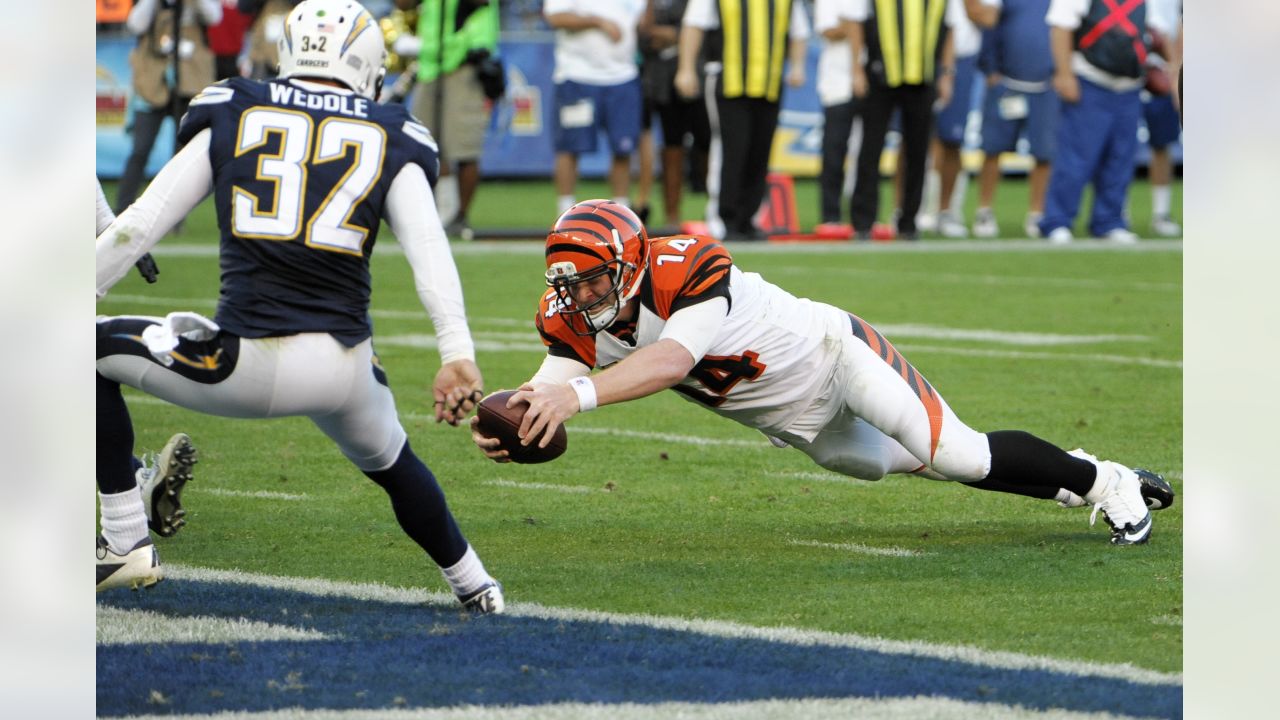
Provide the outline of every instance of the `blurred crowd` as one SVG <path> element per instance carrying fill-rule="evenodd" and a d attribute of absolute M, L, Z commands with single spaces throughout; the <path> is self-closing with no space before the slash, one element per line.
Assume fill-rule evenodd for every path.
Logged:
<path fill-rule="evenodd" d="M 443 159 L 436 201 L 450 237 L 472 238 L 468 213 L 481 182 L 479 161 L 494 104 L 505 95 L 505 77 L 498 44 L 501 33 L 554 32 L 553 179 L 560 211 L 575 204 L 580 157 L 606 143 L 608 191 L 650 223 L 670 231 L 705 232 L 728 240 L 759 240 L 786 229 L 763 219 L 762 206 L 779 200 L 770 191 L 769 162 L 784 94 L 812 81 L 823 109 L 818 224 L 810 234 L 820 238 L 917 239 L 923 231 L 951 238 L 1028 236 L 1066 244 L 1077 231 L 1122 244 L 1143 236 L 1180 236 L 1170 187 L 1177 170 L 1171 150 L 1181 137 L 1177 74 L 1181 53 L 1181 1 L 1167 0 L 362 0 L 381 25 L 392 83 L 382 90 L 380 102 L 406 102 L 437 137 Z M 236 76 L 266 79 L 276 71 L 276 46 L 294 0 L 136 0 L 128 11 L 106 16 L 99 1 L 99 28 L 124 30 L 138 39 L 130 59 L 133 81 L 129 112 L 133 145 L 118 187 L 117 212 L 135 199 L 163 119 L 181 116 L 193 96 L 215 80 Z M 1149 145 L 1145 167 L 1151 186 L 1150 227 L 1130 228 L 1128 189 L 1138 169 L 1139 143 Z M 1010 166 L 1027 175 L 1027 204 L 1016 227 L 997 212 L 996 193 Z M 707 193 L 706 216 L 692 219 L 681 211 L 684 192 Z M 804 77 L 809 45 L 820 48 L 816 78 Z M 977 177 L 977 203 L 970 217 L 965 203 L 971 171 Z M 881 209 L 881 182 L 891 182 L 893 205 Z M 1093 191 L 1090 217 L 1078 217 L 1087 186 Z"/>

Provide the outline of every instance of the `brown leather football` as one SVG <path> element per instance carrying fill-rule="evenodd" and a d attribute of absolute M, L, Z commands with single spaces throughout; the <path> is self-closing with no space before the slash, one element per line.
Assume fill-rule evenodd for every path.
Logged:
<path fill-rule="evenodd" d="M 567 450 L 567 433 L 563 423 L 557 428 L 550 443 L 543 449 L 534 442 L 527 446 L 521 446 L 518 431 L 528 406 L 525 402 L 508 409 L 506 403 L 515 390 L 504 390 L 495 392 L 481 400 L 476 410 L 481 434 L 500 440 L 501 448 L 508 451 L 510 459 L 515 463 L 530 464 L 547 462 L 557 458 Z"/>

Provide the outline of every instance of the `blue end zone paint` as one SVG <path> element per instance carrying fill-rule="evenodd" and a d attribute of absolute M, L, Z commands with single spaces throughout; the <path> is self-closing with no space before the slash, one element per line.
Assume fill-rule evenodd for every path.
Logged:
<path fill-rule="evenodd" d="M 470 618 L 455 609 L 327 597 L 234 584 L 171 580 L 147 593 L 116 593 L 98 598 L 101 605 L 124 609 L 142 609 L 172 617 L 207 616 L 230 619 L 240 618 L 322 632 L 339 640 L 121 645 L 99 646 L 97 653 L 97 710 L 100 715 L 261 711 L 291 707 L 339 709 L 476 705 L 530 705 L 565 702 L 721 702 L 775 699 L 933 696 L 1027 707 L 1181 718 L 1182 688 L 1035 670 L 1003 670 L 958 662 L 851 649 L 715 637 L 635 626 L 511 617 Z M 153 689 L 169 701 L 161 706 L 150 701 Z"/>

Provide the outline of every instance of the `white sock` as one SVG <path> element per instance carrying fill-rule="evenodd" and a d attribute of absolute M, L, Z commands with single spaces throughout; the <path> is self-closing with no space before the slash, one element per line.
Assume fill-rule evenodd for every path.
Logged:
<path fill-rule="evenodd" d="M 1083 498 L 1071 491 L 1060 488 L 1055 499 L 1062 506 L 1068 508 L 1080 507 L 1088 504 Z"/>
<path fill-rule="evenodd" d="M 145 510 L 140 491 L 136 486 L 126 491 L 113 494 L 99 494 L 101 509 L 101 522 L 102 534 L 113 551 L 123 555 L 149 535 Z"/>
<path fill-rule="evenodd" d="M 560 195 L 558 198 L 558 214 L 562 214 L 574 205 L 576 201 L 573 195 Z"/>
<path fill-rule="evenodd" d="M 1171 203 L 1171 187 L 1168 185 L 1151 186 L 1153 214 L 1157 217 L 1166 217 L 1170 215 Z"/>
<path fill-rule="evenodd" d="M 470 545 L 459 561 L 449 568 L 442 568 L 442 572 L 446 580 L 456 595 L 463 596 L 477 591 L 494 580 L 486 571 L 482 563 Z"/>
<path fill-rule="evenodd" d="M 953 216 L 961 219 L 964 215 L 965 200 L 967 195 L 967 189 L 969 182 L 969 173 L 963 170 L 957 173 L 952 193 L 949 199 L 948 207 Z"/>
<path fill-rule="evenodd" d="M 435 189 L 435 198 L 442 225 L 446 226 L 456 218 L 460 208 L 460 201 L 456 175 L 443 176 L 438 179 Z"/>
<path fill-rule="evenodd" d="M 923 188 L 921 205 L 918 214 L 936 215 L 940 206 L 940 189 L 941 185 L 940 176 L 936 169 L 930 169 L 927 172 Z"/>

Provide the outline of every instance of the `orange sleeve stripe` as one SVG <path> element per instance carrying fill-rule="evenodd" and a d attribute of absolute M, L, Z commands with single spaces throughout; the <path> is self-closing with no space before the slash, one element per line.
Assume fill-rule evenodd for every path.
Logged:
<path fill-rule="evenodd" d="M 930 424 L 930 439 L 929 460 L 932 461 L 937 449 L 943 422 L 943 409 L 939 396 L 922 374 L 917 370 L 877 331 L 867 323 L 854 315 L 850 314 L 852 333 L 865 343 L 899 374 L 917 396 L 924 407 Z"/>

